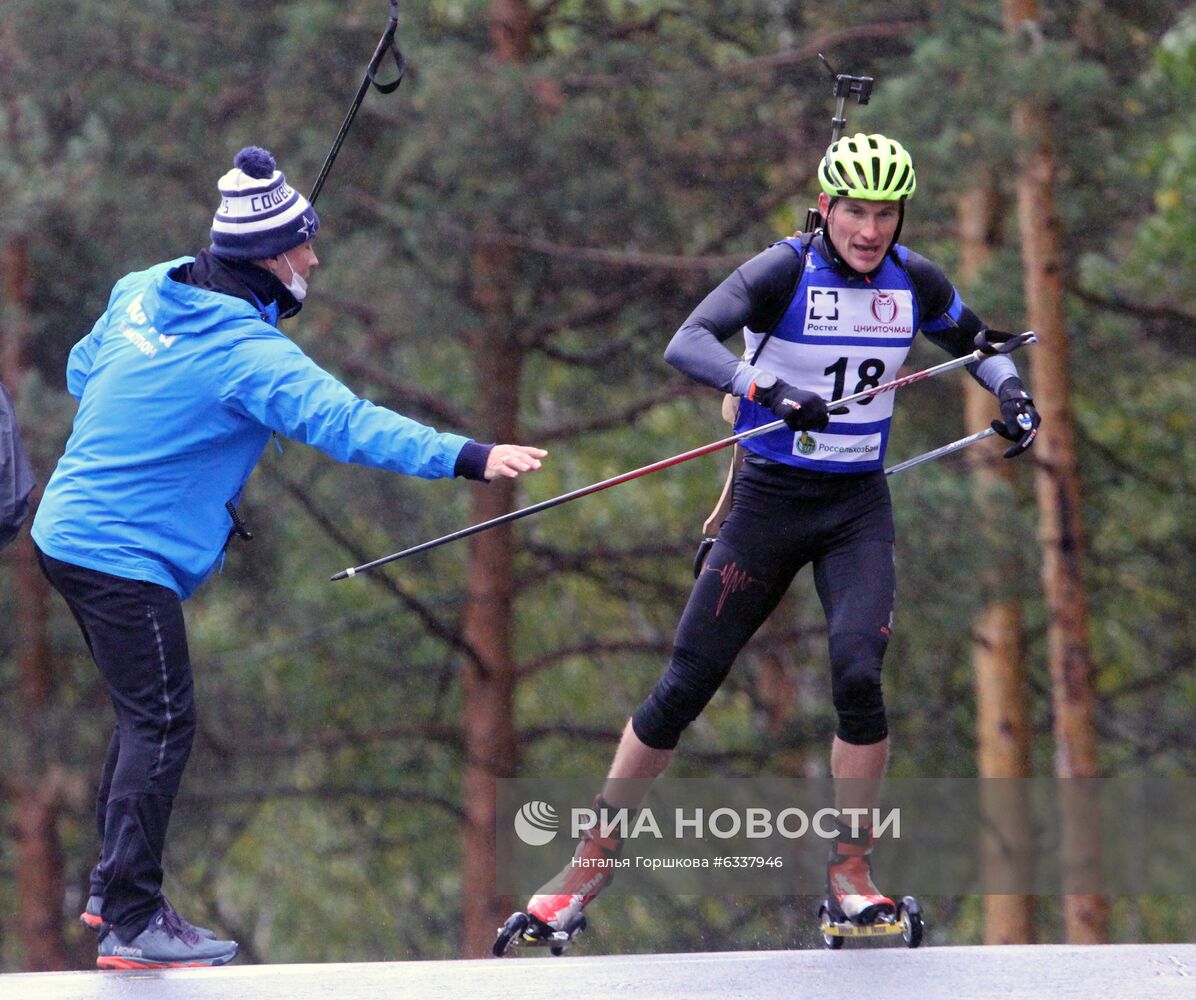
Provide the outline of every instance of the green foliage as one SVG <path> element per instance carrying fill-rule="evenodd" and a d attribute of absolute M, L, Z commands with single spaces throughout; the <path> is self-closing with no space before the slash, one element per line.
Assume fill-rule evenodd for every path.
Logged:
<path fill-rule="evenodd" d="M 1196 163 L 1196 120 L 1189 98 L 1196 73 L 1196 12 L 1189 11 L 1161 40 L 1152 68 L 1144 73 L 1141 86 L 1159 113 L 1141 133 L 1129 159 L 1137 175 L 1149 181 L 1151 192 L 1144 195 L 1127 254 L 1090 263 L 1092 285 L 1115 283 L 1113 287 L 1142 297 L 1146 302 L 1181 305 L 1190 299 L 1196 262 L 1189 232 L 1191 216 L 1196 197 L 1193 174 Z"/>

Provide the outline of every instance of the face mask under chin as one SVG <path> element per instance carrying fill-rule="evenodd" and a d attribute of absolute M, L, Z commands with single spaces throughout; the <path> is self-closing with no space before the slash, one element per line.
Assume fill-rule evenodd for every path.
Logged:
<path fill-rule="evenodd" d="M 291 278 L 286 284 L 287 289 L 294 297 L 298 302 L 303 302 L 307 292 L 307 282 L 303 277 L 298 274 L 285 252 L 281 255 L 287 263 L 291 271 Z"/>

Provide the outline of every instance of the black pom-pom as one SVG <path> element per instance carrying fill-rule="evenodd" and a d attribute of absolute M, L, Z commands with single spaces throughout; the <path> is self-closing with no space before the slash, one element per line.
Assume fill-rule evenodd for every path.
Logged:
<path fill-rule="evenodd" d="M 271 177 L 276 169 L 276 162 L 271 152 L 259 147 L 251 146 L 242 149 L 234 158 L 234 166 L 249 176 L 258 179 L 266 179 Z"/>

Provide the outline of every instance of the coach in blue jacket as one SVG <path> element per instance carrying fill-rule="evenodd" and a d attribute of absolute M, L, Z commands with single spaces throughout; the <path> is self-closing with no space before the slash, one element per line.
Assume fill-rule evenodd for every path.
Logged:
<path fill-rule="evenodd" d="M 272 432 L 311 444 L 338 459 L 428 478 L 458 476 L 483 481 L 537 469 L 545 451 L 513 444 L 486 445 L 432 429 L 358 397 L 304 354 L 276 325 L 301 309 L 311 271 L 319 263 L 311 242 L 320 225 L 315 209 L 287 183 L 268 151 L 252 147 L 242 150 L 218 184 L 222 200 L 213 220 L 210 249 L 128 275 L 116 283 L 103 316 L 69 354 L 67 385 L 80 404 L 65 452 L 44 492 L 32 531 L 46 575 L 70 606 L 109 689 L 117 719 L 100 784 L 96 815 L 104 844 L 83 921 L 100 932 L 98 965 L 103 969 L 225 964 L 238 947 L 182 920 L 161 894 L 163 845 L 172 805 L 189 753 L 197 718 L 181 603 L 212 573 L 234 528 L 235 505 Z"/>

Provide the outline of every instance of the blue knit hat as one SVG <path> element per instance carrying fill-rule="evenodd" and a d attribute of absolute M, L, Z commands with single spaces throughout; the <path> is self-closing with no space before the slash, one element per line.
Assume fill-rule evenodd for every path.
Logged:
<path fill-rule="evenodd" d="M 319 228 L 318 216 L 308 200 L 288 185 L 284 174 L 278 171 L 274 157 L 265 149 L 251 146 L 241 150 L 234 159 L 234 168 L 222 176 L 218 182 L 222 202 L 214 217 L 211 230 L 211 251 L 219 256 L 244 260 L 258 260 L 277 256 L 302 244 L 314 237 Z"/>

